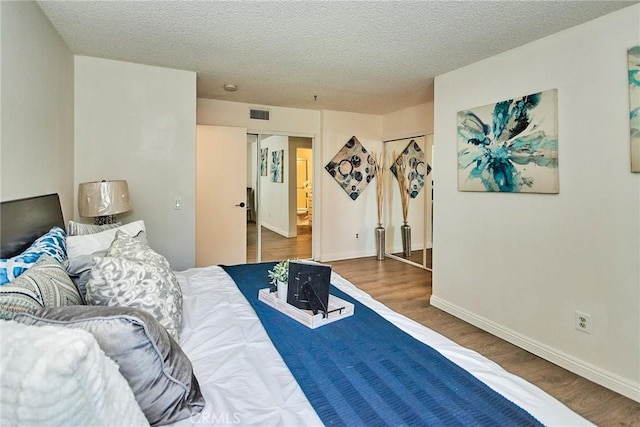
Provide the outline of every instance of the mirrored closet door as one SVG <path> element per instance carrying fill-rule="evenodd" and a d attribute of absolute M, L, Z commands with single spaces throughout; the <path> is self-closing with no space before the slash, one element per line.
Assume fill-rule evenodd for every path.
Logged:
<path fill-rule="evenodd" d="M 384 152 L 387 169 L 385 180 L 384 226 L 386 230 L 386 256 L 430 270 L 432 265 L 432 213 L 433 201 L 432 174 L 433 134 L 384 141 Z M 404 187 L 401 187 L 396 175 L 404 176 Z M 403 192 L 408 195 L 405 199 L 401 196 Z"/>
<path fill-rule="evenodd" d="M 285 135 L 263 134 L 249 134 L 247 138 L 248 149 L 247 198 L 247 262 L 279 261 L 285 259 L 312 259 L 313 203 L 313 163 L 312 138 Z"/>

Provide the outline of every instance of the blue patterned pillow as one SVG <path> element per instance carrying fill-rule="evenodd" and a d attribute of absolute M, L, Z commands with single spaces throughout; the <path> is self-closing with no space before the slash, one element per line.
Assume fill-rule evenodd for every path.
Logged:
<path fill-rule="evenodd" d="M 81 305 L 82 301 L 78 291 L 60 263 L 51 257 L 43 255 L 30 269 L 7 285 L 0 287 L 0 319 L 10 320 L 19 312 L 29 312 L 44 307 L 52 307 L 70 305 Z"/>
<path fill-rule="evenodd" d="M 61 227 L 53 227 L 51 230 L 33 242 L 31 246 L 19 255 L 8 259 L 0 259 L 0 285 L 4 285 L 19 276 L 35 264 L 42 255 L 48 255 L 54 258 L 61 263 L 67 258 L 66 237 L 66 233 Z"/>

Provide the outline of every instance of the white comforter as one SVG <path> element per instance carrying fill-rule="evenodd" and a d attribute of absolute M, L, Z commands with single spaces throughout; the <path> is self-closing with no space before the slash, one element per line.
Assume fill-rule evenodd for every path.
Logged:
<path fill-rule="evenodd" d="M 177 273 L 183 292 L 183 317 L 180 344 L 192 362 L 195 374 L 207 403 L 202 413 L 175 424 L 175 426 L 209 425 L 264 426 L 312 426 L 323 425 L 267 335 L 254 311 L 229 276 L 219 266 L 192 269 Z M 523 408 L 547 426 L 579 426 L 591 424 L 535 386 L 509 373 L 490 360 L 391 310 L 337 274 L 332 272 L 332 284 L 374 310 L 406 332 L 432 347 L 507 398 Z"/>

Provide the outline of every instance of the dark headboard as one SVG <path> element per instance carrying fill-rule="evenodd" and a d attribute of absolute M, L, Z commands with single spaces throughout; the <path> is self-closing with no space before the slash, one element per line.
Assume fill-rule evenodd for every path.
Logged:
<path fill-rule="evenodd" d="M 65 225 L 58 194 L 40 196 L 4 202 L 0 202 L 0 257 L 7 258 L 14 256 L 24 251 L 36 239 L 47 232 L 55 225 L 65 229 Z"/>

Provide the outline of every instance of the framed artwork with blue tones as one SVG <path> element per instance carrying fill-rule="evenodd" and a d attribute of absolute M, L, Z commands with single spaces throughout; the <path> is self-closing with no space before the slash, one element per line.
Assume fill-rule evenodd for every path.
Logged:
<path fill-rule="evenodd" d="M 636 46 L 628 49 L 628 69 L 629 91 L 630 117 L 630 133 L 631 155 L 631 172 L 640 173 L 640 46 Z"/>
<path fill-rule="evenodd" d="M 268 148 L 262 148 L 260 151 L 260 175 L 263 176 L 267 176 L 267 166 Z"/>
<path fill-rule="evenodd" d="M 275 151 L 272 151 L 271 176 L 271 181 L 274 182 L 281 183 L 283 182 L 284 150 L 279 150 Z"/>
<path fill-rule="evenodd" d="M 325 169 L 337 182 L 352 200 L 356 200 L 358 197 L 375 176 L 375 170 L 374 166 L 375 160 L 354 135 L 339 151 L 325 167 Z"/>
<path fill-rule="evenodd" d="M 408 184 L 409 197 L 416 198 L 425 184 L 425 178 L 432 170 L 431 166 L 425 162 L 425 155 L 415 140 L 411 140 L 402 152 L 394 161 L 390 169 L 393 174 L 397 179 L 398 166 L 402 163 L 406 163 L 406 181 Z"/>
<path fill-rule="evenodd" d="M 557 90 L 553 89 L 458 112 L 457 121 L 458 155 L 458 191 L 544 193 L 559 193 L 558 162 L 557 112 Z"/>

